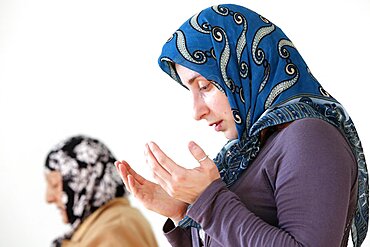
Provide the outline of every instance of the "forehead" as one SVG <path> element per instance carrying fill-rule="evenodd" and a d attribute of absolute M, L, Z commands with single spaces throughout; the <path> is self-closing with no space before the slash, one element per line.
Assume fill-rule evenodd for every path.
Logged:
<path fill-rule="evenodd" d="M 175 64 L 175 68 L 177 73 L 179 76 L 183 84 L 187 85 L 191 85 L 195 78 L 200 77 L 202 76 L 197 72 L 179 64 Z"/>

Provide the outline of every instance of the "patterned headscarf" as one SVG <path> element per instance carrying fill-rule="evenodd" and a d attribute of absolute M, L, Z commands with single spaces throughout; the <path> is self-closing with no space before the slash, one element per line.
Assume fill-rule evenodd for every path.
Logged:
<path fill-rule="evenodd" d="M 355 246 L 360 246 L 366 236 L 368 225 L 368 174 L 361 144 L 353 123 L 343 106 L 326 92 L 311 73 L 305 62 L 293 44 L 282 31 L 281 29 L 262 16 L 244 7 L 229 4 L 210 7 L 194 15 L 179 28 L 165 44 L 158 61 L 161 68 L 175 80 L 184 86 L 176 72 L 174 65 L 176 63 L 197 72 L 210 81 L 220 90 L 226 94 L 232 110 L 238 133 L 238 139 L 227 143 L 214 160 L 226 185 L 230 187 L 258 154 L 261 144 L 259 136 L 262 129 L 304 118 L 318 118 L 330 123 L 336 127 L 347 138 L 357 162 L 358 168 L 358 197 L 356 214 L 352 222 L 352 235 Z M 179 224 L 183 227 L 200 227 L 197 223 L 186 216 Z"/>
<path fill-rule="evenodd" d="M 63 240 L 71 238 L 74 232 L 83 221 L 96 210 L 110 200 L 114 198 L 123 196 L 125 192 L 124 186 L 115 169 L 114 162 L 116 160 L 110 151 L 104 144 L 97 140 L 86 136 L 74 136 L 58 144 L 47 156 L 45 164 L 47 171 L 57 171 L 61 173 L 63 185 L 63 195 L 62 199 L 65 204 L 68 218 L 71 228 L 71 230 L 53 242 L 52 246 L 59 246 Z"/>

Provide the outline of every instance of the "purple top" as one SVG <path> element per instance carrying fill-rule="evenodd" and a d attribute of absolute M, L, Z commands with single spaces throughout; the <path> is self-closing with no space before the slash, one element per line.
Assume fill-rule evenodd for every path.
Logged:
<path fill-rule="evenodd" d="M 355 211 L 357 194 L 357 165 L 350 148 L 345 139 L 337 129 L 324 121 L 316 119 L 302 119 L 294 122 L 282 130 L 274 133 L 270 136 L 256 158 L 234 185 L 228 189 L 221 179 L 214 181 L 199 197 L 188 212 L 189 216 L 200 224 L 205 232 L 205 246 L 259 246 L 283 246 L 287 247 L 294 246 L 347 246 L 351 220 Z M 191 234 L 191 230 L 175 227 L 171 220 L 167 220 L 163 228 L 165 235 L 172 246 L 200 246 L 197 234 Z"/>

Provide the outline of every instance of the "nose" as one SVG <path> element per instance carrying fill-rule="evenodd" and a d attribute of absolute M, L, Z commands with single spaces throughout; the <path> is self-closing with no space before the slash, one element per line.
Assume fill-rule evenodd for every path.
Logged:
<path fill-rule="evenodd" d="M 203 98 L 198 95 L 193 95 L 193 118 L 198 121 L 204 119 L 206 119 L 205 118 L 209 112 L 210 111 L 206 103 Z"/>
<path fill-rule="evenodd" d="M 56 202 L 56 198 L 55 191 L 52 189 L 48 187 L 46 190 L 46 202 L 49 203 L 54 203 Z"/>

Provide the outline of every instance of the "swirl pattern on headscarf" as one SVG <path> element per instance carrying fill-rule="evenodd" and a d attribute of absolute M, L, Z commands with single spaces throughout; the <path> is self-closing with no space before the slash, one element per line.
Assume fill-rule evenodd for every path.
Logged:
<path fill-rule="evenodd" d="M 355 246 L 360 246 L 366 236 L 368 225 L 368 174 L 365 159 L 360 140 L 351 119 L 341 104 L 328 94 L 313 76 L 305 62 L 293 44 L 281 29 L 262 16 L 246 8 L 230 4 L 214 6 L 203 10 L 192 17 L 182 25 L 164 45 L 158 61 L 160 68 L 182 85 L 174 67 L 175 62 L 197 72 L 210 81 L 226 95 L 231 106 L 238 133 L 238 139 L 227 143 L 214 160 L 220 172 L 222 178 L 228 187 L 232 185 L 258 154 L 260 147 L 259 135 L 262 130 L 268 127 L 304 118 L 318 118 L 328 122 L 337 127 L 348 140 L 358 165 L 358 200 L 355 217 L 352 222 L 352 235 Z M 201 227 L 186 216 L 179 224 L 183 227 L 193 226 Z"/>
<path fill-rule="evenodd" d="M 84 220 L 96 210 L 110 200 L 114 198 L 123 196 L 125 192 L 123 184 L 115 169 L 114 162 L 116 160 L 108 148 L 100 141 L 89 137 L 80 135 L 69 138 L 55 146 L 49 153 L 46 159 L 45 166 L 47 171 L 57 171 L 61 173 L 63 185 L 63 197 L 69 222 L 71 225 L 71 230 L 63 236 L 54 241 L 54 246 L 59 246 L 63 239 L 69 239 L 73 233 Z"/>

